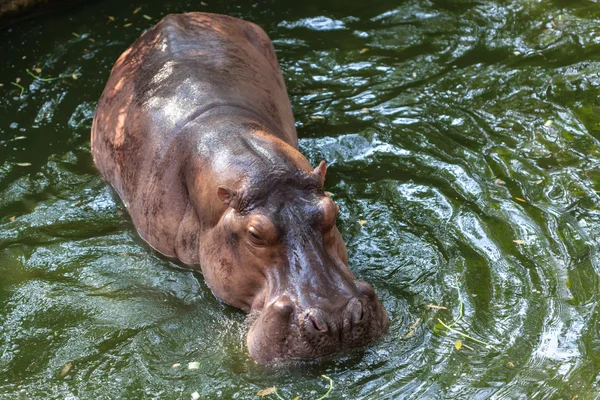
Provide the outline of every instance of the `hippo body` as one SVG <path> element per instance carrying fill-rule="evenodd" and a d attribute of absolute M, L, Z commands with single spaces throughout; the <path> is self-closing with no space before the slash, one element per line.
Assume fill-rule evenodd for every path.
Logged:
<path fill-rule="evenodd" d="M 92 127 L 91 143 L 94 162 L 122 199 L 140 235 L 156 250 L 201 270 L 209 286 L 219 299 L 249 312 L 260 313 L 247 335 L 250 355 L 259 363 L 292 358 L 311 359 L 345 348 L 362 345 L 381 334 L 387 325 L 387 315 L 370 285 L 355 278 L 349 269 L 346 247 L 335 225 L 337 207 L 323 190 L 326 168 L 324 161 L 314 170 L 297 149 L 297 138 L 291 106 L 271 41 L 261 28 L 243 20 L 215 14 L 190 13 L 167 16 L 145 33 L 121 55 L 114 66 L 97 108 Z"/>

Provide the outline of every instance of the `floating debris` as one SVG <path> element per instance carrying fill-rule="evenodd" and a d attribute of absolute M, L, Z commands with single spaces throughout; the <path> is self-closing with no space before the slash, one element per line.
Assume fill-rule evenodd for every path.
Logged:
<path fill-rule="evenodd" d="M 314 115 L 310 117 L 311 119 L 316 120 L 323 120 L 325 117 L 324 116 Z"/>
<path fill-rule="evenodd" d="M 72 365 L 71 361 L 70 363 L 69 361 L 61 370 L 59 374 L 61 376 L 59 377 L 63 377 L 66 376 L 71 369 Z"/>
<path fill-rule="evenodd" d="M 408 327 L 411 329 L 415 329 L 417 327 L 421 320 L 419 317 L 413 324 Z"/>
<path fill-rule="evenodd" d="M 368 222 L 365 220 L 359 220 L 359 224 L 362 226 L 363 226 Z"/>
<path fill-rule="evenodd" d="M 175 369 L 180 367 L 181 365 L 180 363 L 176 363 L 172 365 L 172 368 Z"/>
<path fill-rule="evenodd" d="M 26 166 L 30 166 L 33 164 L 29 163 L 16 163 L 17 166 L 26 167 Z"/>
<path fill-rule="evenodd" d="M 517 51 L 515 51 L 512 53 L 516 56 L 517 56 L 521 55 L 521 52 Z"/>
<path fill-rule="evenodd" d="M 126 28 L 131 26 L 134 24 L 130 23 L 126 23 L 128 24 L 125 24 L 122 26 Z"/>
<path fill-rule="evenodd" d="M 544 180 L 539 179 L 541 180 L 536 181 L 537 186 L 538 185 L 544 182 L 542 181 Z"/>
<path fill-rule="evenodd" d="M 208 6 L 208 4 L 204 2 L 201 1 L 200 4 L 203 6 Z"/>
<path fill-rule="evenodd" d="M 257 394 L 258 396 L 263 397 L 268 396 L 274 394 L 278 399 L 283 400 L 285 399 L 276 391 L 279 390 L 275 387 L 270 387 L 265 389 L 260 390 Z M 316 399 L 317 400 L 322 400 L 328 397 L 332 390 L 334 385 L 333 384 L 333 380 L 326 375 L 321 375 L 321 377 L 328 380 L 329 382 L 329 387 L 327 392 L 322 396 Z M 293 400 L 297 400 L 301 397 L 300 396 L 296 396 Z"/>
<path fill-rule="evenodd" d="M 261 390 L 257 392 L 257 395 L 261 397 L 267 396 L 273 394 L 277 392 L 277 388 L 275 387 L 270 387 Z"/>
<path fill-rule="evenodd" d="M 417 73 L 415 72 L 413 72 L 412 75 L 413 78 L 417 78 Z"/>
<path fill-rule="evenodd" d="M 115 21 L 115 17 L 113 16 L 108 16 L 109 21 L 114 22 Z"/>
<path fill-rule="evenodd" d="M 553 121 L 551 120 L 547 120 L 544 125 L 546 127 L 550 127 L 553 123 Z"/>
<path fill-rule="evenodd" d="M 137 14 L 140 10 L 141 12 L 142 7 L 140 7 L 136 8 L 133 12 L 133 14 Z"/>
<path fill-rule="evenodd" d="M 191 398 L 194 400 L 196 400 L 200 399 L 200 396 L 198 392 L 196 391 L 191 394 Z"/>
<path fill-rule="evenodd" d="M 456 287 L 459 304 L 459 314 L 457 318 L 453 322 L 448 325 L 438 318 L 438 323 L 449 331 L 455 333 L 473 341 L 483 345 L 487 348 L 491 348 L 497 351 L 500 350 L 496 347 L 483 341 L 475 338 L 471 336 L 466 333 L 459 331 L 453 328 L 463 317 L 464 309 L 464 304 L 460 290 L 459 284 L 459 279 L 460 278 L 456 277 Z M 461 346 L 462 348 L 462 341 Z"/>
<path fill-rule="evenodd" d="M 17 82 L 10 82 L 10 84 L 17 87 L 21 89 L 19 96 L 20 98 L 23 95 L 25 88 Z"/>
<path fill-rule="evenodd" d="M 362 48 L 360 51 L 361 54 L 368 52 L 370 50 L 367 48 Z"/>
<path fill-rule="evenodd" d="M 517 197 L 515 197 L 515 201 L 516 200 L 523 203 L 527 203 L 527 201 L 525 199 Z"/>
<path fill-rule="evenodd" d="M 457 351 L 461 350 L 461 349 L 463 346 L 462 341 L 459 339 L 457 339 L 454 345 L 454 346 Z"/>
<path fill-rule="evenodd" d="M 144 14 L 143 16 L 142 14 L 143 18 L 144 18 L 148 20 L 152 20 L 152 17 L 149 16 Z"/>
<path fill-rule="evenodd" d="M 10 222 L 13 222 L 16 218 L 16 216 L 11 216 L 9 219 Z"/>
<path fill-rule="evenodd" d="M 34 74 L 31 70 L 27 69 L 26 70 L 27 74 L 28 74 L 37 80 L 46 82 L 49 81 L 53 81 L 58 79 L 61 77 L 54 77 L 46 78 L 42 78 L 37 75 Z M 39 73 L 41 72 L 41 69 L 38 68 L 33 70 L 39 70 L 38 74 Z"/>
<path fill-rule="evenodd" d="M 498 185 L 505 185 L 506 182 L 500 179 L 496 179 L 495 183 Z"/>
<path fill-rule="evenodd" d="M 367 108 L 362 108 L 362 111 L 365 113 L 370 113 L 370 110 Z"/>
<path fill-rule="evenodd" d="M 72 35 L 78 38 L 82 37 L 80 36 L 82 35 L 77 34 L 79 33 L 73 32 L 72 31 Z"/>
<path fill-rule="evenodd" d="M 435 305 L 433 304 L 428 304 L 427 307 L 431 309 L 436 309 L 447 310 L 447 307 Z"/>
<path fill-rule="evenodd" d="M 196 370 L 200 368 L 200 363 L 198 362 L 189 362 L 188 365 L 188 369 L 191 370 Z"/>
<path fill-rule="evenodd" d="M 525 244 L 525 241 L 524 240 L 516 239 L 518 240 L 513 240 L 514 243 L 519 244 Z"/>

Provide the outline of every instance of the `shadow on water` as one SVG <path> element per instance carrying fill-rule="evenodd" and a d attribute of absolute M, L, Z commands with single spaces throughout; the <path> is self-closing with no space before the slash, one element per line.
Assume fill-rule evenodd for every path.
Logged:
<path fill-rule="evenodd" d="M 317 398 L 328 390 L 322 373 L 334 379 L 332 398 L 594 399 L 600 396 L 599 277 L 598 261 L 600 164 L 598 142 L 600 135 L 598 5 L 585 1 L 349 1 L 268 2 L 232 1 L 130 3 L 104 0 L 67 12 L 24 22 L 0 32 L 0 174 L 0 398 L 136 398 L 188 398 L 195 391 L 203 398 L 252 399 L 260 389 L 276 386 L 285 397 Z M 96 172 L 89 154 L 89 132 L 95 106 L 115 60 L 134 39 L 168 13 L 196 10 L 224 13 L 259 23 L 273 39 L 293 104 L 302 151 L 314 165 L 324 158 L 330 163 L 327 186 L 341 207 L 339 226 L 349 248 L 351 270 L 374 285 L 392 320 L 388 334 L 368 347 L 318 362 L 277 369 L 260 369 L 249 360 L 245 348 L 246 318 L 242 312 L 217 302 L 200 276 L 153 252 L 135 233 L 123 206 Z M 457 281 L 465 312 L 454 328 L 496 347 L 497 351 L 440 327 L 438 319 L 448 322 L 458 318 L 461 309 L 456 290 Z M 48 82 L 33 79 L 27 68 L 43 77 L 62 77 Z"/>

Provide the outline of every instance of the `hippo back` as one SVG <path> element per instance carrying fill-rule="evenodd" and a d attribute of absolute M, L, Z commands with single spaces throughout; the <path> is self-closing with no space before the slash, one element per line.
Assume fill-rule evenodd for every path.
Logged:
<path fill-rule="evenodd" d="M 182 257 L 176 253 L 176 239 L 182 220 L 191 218 L 188 194 L 181 170 L 186 158 L 181 154 L 190 146 L 182 145 L 180 135 L 187 125 L 216 108 L 227 106 L 251 114 L 273 134 L 292 146 L 297 148 L 297 139 L 291 107 L 272 44 L 263 30 L 254 24 L 227 16 L 204 13 L 189 13 L 181 15 L 169 15 L 145 33 L 121 55 L 113 68 L 108 82 L 99 102 L 92 128 L 91 146 L 94 160 L 101 173 L 113 186 L 123 200 L 141 236 L 164 255 L 177 256 L 185 262 L 196 262 L 195 256 Z"/>

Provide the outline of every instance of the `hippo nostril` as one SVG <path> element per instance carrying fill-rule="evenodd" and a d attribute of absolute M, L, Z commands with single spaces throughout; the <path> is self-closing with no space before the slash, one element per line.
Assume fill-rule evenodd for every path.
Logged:
<path fill-rule="evenodd" d="M 327 324 L 322 316 L 317 312 L 308 312 L 307 314 L 307 318 L 311 323 L 313 328 L 317 331 L 322 333 L 326 333 L 328 331 L 328 327 Z"/>
<path fill-rule="evenodd" d="M 284 318 L 288 317 L 293 313 L 294 309 L 293 305 L 291 301 L 291 300 L 286 297 L 285 297 L 276 301 L 272 306 L 274 310 L 279 316 Z"/>
<path fill-rule="evenodd" d="M 376 294 L 373 288 L 370 284 L 365 281 L 361 280 L 355 280 L 355 283 L 360 293 L 368 298 L 368 299 L 373 300 L 376 296 Z"/>
<path fill-rule="evenodd" d="M 353 324 L 358 324 L 363 321 L 364 315 L 364 308 L 362 304 L 358 299 L 354 298 L 349 303 L 347 307 L 349 313 Z"/>

